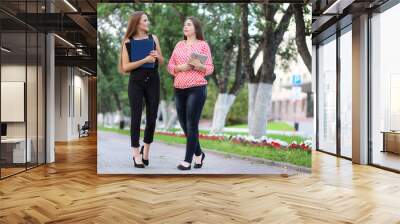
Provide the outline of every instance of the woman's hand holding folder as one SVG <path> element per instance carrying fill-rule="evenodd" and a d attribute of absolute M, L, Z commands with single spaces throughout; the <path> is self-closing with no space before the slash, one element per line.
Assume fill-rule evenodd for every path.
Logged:
<path fill-rule="evenodd" d="M 149 55 L 144 58 L 144 62 L 147 63 L 155 63 L 156 59 L 158 59 L 160 56 L 156 50 L 152 50 Z"/>
<path fill-rule="evenodd" d="M 191 69 L 200 71 L 204 72 L 205 70 L 205 65 L 202 63 L 201 62 L 199 59 L 195 58 L 191 58 L 189 61 L 189 65 L 191 66 Z"/>
<path fill-rule="evenodd" d="M 147 63 L 154 63 L 156 59 L 155 57 L 150 54 L 151 55 L 149 55 L 144 58 L 144 62 Z"/>
<path fill-rule="evenodd" d="M 160 56 L 158 52 L 159 51 L 153 50 L 150 52 L 150 56 L 152 56 L 156 59 L 159 59 L 160 57 Z"/>
<path fill-rule="evenodd" d="M 189 63 L 190 66 L 191 64 L 192 68 L 193 69 L 202 65 L 201 61 L 198 59 L 194 58 L 190 58 Z"/>
<path fill-rule="evenodd" d="M 177 65 L 175 69 L 176 72 L 181 72 L 191 70 L 203 70 L 204 65 L 202 64 L 201 64 L 200 60 L 196 59 L 190 59 L 188 62 L 188 63 Z"/>
<path fill-rule="evenodd" d="M 199 58 L 191 57 L 187 63 L 183 64 L 177 65 L 175 69 L 176 72 L 181 72 L 191 70 L 196 70 L 203 71 L 205 70 L 205 66 L 204 65 Z"/>
<path fill-rule="evenodd" d="M 147 63 L 155 63 L 156 59 L 160 57 L 157 51 L 156 50 L 152 50 L 149 55 L 144 58 L 146 64 Z"/>

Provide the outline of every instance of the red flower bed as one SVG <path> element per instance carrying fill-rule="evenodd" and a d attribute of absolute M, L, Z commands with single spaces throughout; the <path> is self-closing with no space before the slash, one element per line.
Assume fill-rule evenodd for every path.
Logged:
<path fill-rule="evenodd" d="M 309 152 L 313 151 L 312 150 L 310 146 L 304 143 L 300 143 L 300 144 L 294 142 L 289 144 L 286 143 L 282 141 L 276 140 L 270 140 L 264 139 L 260 141 L 260 140 L 249 139 L 242 136 L 231 136 L 213 135 L 209 135 L 201 133 L 199 136 L 200 139 L 213 140 L 227 141 L 231 141 L 232 143 L 246 145 L 256 146 L 263 147 L 268 147 L 273 148 L 277 150 L 301 150 Z M 179 133 L 163 131 L 158 131 L 155 133 L 170 136 L 185 137 L 184 133 Z"/>

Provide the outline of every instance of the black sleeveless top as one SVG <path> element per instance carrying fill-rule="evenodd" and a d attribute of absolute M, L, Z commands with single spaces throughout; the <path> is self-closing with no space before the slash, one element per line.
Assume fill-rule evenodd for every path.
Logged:
<path fill-rule="evenodd" d="M 154 68 L 142 68 L 140 67 L 135 69 L 130 72 L 130 78 L 133 80 L 143 80 L 147 77 L 149 76 L 158 75 L 158 59 L 156 59 Z M 130 41 L 132 41 L 133 37 L 132 39 L 131 37 L 129 42 L 125 43 L 127 51 L 128 51 L 129 58 L 131 57 L 130 53 L 131 43 Z M 154 50 L 156 50 L 156 44 L 151 34 L 149 34 L 148 37 L 148 39 L 150 39 L 154 41 Z"/>

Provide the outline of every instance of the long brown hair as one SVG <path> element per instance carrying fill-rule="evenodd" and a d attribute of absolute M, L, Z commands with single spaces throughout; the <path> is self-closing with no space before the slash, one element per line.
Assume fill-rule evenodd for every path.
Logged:
<path fill-rule="evenodd" d="M 143 15 L 147 15 L 145 12 L 141 11 L 135 11 L 131 16 L 128 23 L 127 30 L 121 43 L 120 54 L 118 70 L 122 74 L 126 73 L 122 70 L 122 55 L 124 44 L 125 41 L 132 38 L 137 34 L 137 28 Z"/>
<path fill-rule="evenodd" d="M 192 16 L 185 18 L 185 21 L 190 20 L 191 20 L 194 26 L 195 30 L 196 39 L 200 40 L 204 40 L 204 37 L 200 21 L 196 18 Z M 188 39 L 187 38 L 184 34 L 184 40 Z"/>

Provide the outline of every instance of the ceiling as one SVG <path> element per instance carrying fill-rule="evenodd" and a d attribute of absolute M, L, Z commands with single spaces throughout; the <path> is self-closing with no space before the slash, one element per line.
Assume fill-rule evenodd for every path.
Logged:
<path fill-rule="evenodd" d="M 25 62 L 26 55 L 30 58 L 43 48 L 45 44 L 37 43 L 37 35 L 44 32 L 51 32 L 56 34 L 55 39 L 55 60 L 56 66 L 62 66 L 66 65 L 79 67 L 96 76 L 96 45 L 97 23 L 96 0 L 0 0 L 0 19 L 2 34 L 2 46 L 6 46 L 11 52 L 7 53 L 7 60 L 16 62 L 21 61 Z M 25 41 L 25 32 L 27 33 Z M 5 60 L 6 56 L 1 59 Z"/>
<path fill-rule="evenodd" d="M 312 28 L 313 44 L 315 44 L 321 40 L 335 33 L 337 29 L 341 29 L 351 23 L 353 18 L 358 16 L 369 11 L 373 11 L 381 6 L 389 0 L 312 0 Z"/>
<path fill-rule="evenodd" d="M 155 2 L 151 0 L 102 0 L 97 0 L 97 2 L 102 3 L 112 2 L 113 3 L 122 3 L 143 2 Z M 237 2 L 250 3 L 249 0 L 233 0 L 235 1 L 229 0 L 202 0 L 199 2 L 204 3 L 217 3 L 215 2 L 222 3 L 228 3 Z M 303 4 L 309 1 L 301 0 L 268 0 L 269 3 L 294 3 Z M 180 2 L 179 0 L 157 0 L 157 3 L 175 3 Z M 267 1 L 265 0 L 251 0 L 252 3 L 264 3 Z M 195 3 L 200 1 L 192 0 L 188 0 L 190 1 L 183 1 L 186 2 L 193 2 Z"/>

